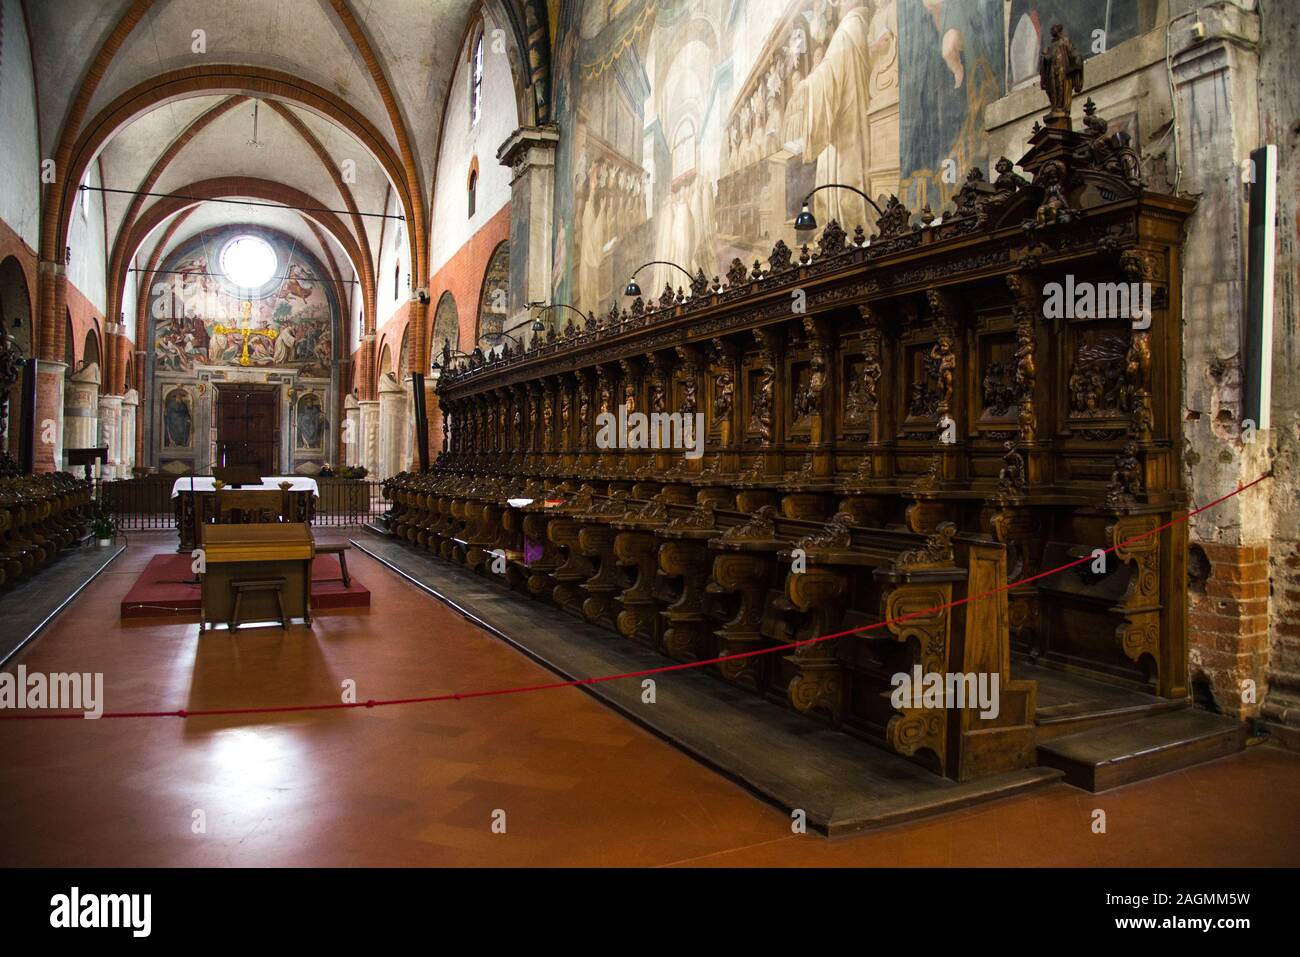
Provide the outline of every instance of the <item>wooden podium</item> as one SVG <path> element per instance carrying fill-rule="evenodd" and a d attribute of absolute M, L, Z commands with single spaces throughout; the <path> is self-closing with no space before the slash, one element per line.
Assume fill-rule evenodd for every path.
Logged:
<path fill-rule="evenodd" d="M 209 623 L 226 622 L 231 631 L 237 630 L 241 621 L 278 620 L 284 628 L 292 618 L 301 618 L 309 627 L 311 623 L 311 566 L 316 552 L 308 524 L 301 523 L 266 523 L 261 524 L 203 525 L 202 530 L 205 570 L 201 577 L 201 630 L 207 630 Z"/>

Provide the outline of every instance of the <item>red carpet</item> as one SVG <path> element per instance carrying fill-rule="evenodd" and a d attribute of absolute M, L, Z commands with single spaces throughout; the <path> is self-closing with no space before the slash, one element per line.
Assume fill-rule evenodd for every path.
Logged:
<path fill-rule="evenodd" d="M 163 554 L 151 559 L 120 605 L 121 619 L 153 617 L 193 617 L 197 620 L 201 604 L 199 585 L 183 584 L 184 580 L 193 578 L 190 555 L 185 554 Z M 312 566 L 312 585 L 311 598 L 313 611 L 350 607 L 370 607 L 370 593 L 352 574 L 350 587 L 345 588 L 340 580 L 340 570 L 337 556 L 316 556 Z"/>

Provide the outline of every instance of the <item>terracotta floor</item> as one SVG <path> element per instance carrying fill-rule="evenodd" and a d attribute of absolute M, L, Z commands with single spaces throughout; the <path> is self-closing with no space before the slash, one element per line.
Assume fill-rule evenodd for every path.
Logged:
<path fill-rule="evenodd" d="M 837 841 L 792 835 L 785 815 L 573 689 L 507 697 L 299 716 L 0 723 L 0 864 L 8 865 L 1245 865 L 1300 864 L 1300 755 L 1268 747 L 1097 796 L 1062 785 L 945 816 Z M 109 710 L 238 706 L 336 701 L 344 679 L 355 680 L 359 697 L 398 697 L 549 681 L 551 674 L 355 551 L 349 566 L 374 594 L 371 610 L 321 613 L 313 630 L 264 630 L 199 638 L 194 623 L 118 623 L 118 603 L 150 556 L 172 547 L 167 536 L 135 537 L 130 547 L 17 661 L 36 671 L 103 671 Z M 1107 812 L 1107 834 L 1091 833 L 1095 808 Z M 506 814 L 506 834 L 491 832 L 492 814 Z M 203 811 L 207 832 L 193 833 L 195 811 Z"/>

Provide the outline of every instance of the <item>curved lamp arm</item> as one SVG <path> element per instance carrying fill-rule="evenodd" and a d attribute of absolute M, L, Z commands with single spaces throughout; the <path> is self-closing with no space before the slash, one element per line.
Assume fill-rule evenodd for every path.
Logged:
<path fill-rule="evenodd" d="M 690 272 L 680 265 L 674 262 L 661 260 L 656 260 L 644 263 L 633 271 L 624 292 L 625 296 L 641 296 L 641 289 L 635 280 L 636 275 L 640 270 L 652 265 L 668 265 L 682 272 L 690 282 L 694 282 L 695 278 Z"/>
<path fill-rule="evenodd" d="M 806 195 L 803 201 L 801 211 L 796 218 L 794 226 L 796 230 L 803 231 L 817 228 L 817 221 L 810 209 L 810 203 L 814 194 L 822 190 L 831 188 L 846 189 L 860 196 L 877 212 L 878 216 L 884 216 L 883 212 L 875 201 L 862 190 L 846 184 L 834 183 L 828 183 L 815 188 Z"/>
<path fill-rule="evenodd" d="M 540 310 L 537 322 L 540 322 L 540 315 L 548 311 L 559 308 L 566 308 L 576 313 L 579 317 L 585 323 L 588 317 L 574 306 L 567 303 L 552 303 L 548 304 L 540 302 L 531 302 L 529 305 Z M 539 332 L 544 330 L 535 325 L 533 331 Z"/>
<path fill-rule="evenodd" d="M 520 338 L 511 333 L 503 331 L 499 331 L 493 333 L 487 334 L 483 337 L 491 339 L 507 338 L 513 341 L 522 349 L 524 345 Z"/>

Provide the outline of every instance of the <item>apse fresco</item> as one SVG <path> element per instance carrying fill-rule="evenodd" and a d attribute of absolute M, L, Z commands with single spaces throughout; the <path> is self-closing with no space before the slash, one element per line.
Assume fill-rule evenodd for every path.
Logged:
<path fill-rule="evenodd" d="M 251 232 L 247 227 L 202 233 L 170 256 L 154 279 L 150 300 L 154 324 L 154 358 L 156 371 L 194 375 L 203 366 L 291 367 L 307 378 L 329 378 L 331 374 L 333 320 L 337 307 L 332 283 L 322 281 L 323 269 L 313 256 L 275 232 L 255 231 L 274 251 L 275 260 L 268 279 L 252 289 L 234 284 L 223 268 L 222 253 L 232 241 Z"/>

